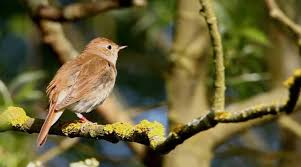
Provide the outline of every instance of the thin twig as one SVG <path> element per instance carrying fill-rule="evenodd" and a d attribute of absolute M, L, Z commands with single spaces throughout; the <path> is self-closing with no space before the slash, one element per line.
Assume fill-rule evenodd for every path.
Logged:
<path fill-rule="evenodd" d="M 224 111 L 225 101 L 225 75 L 224 69 L 225 71 L 223 53 L 222 41 L 221 36 L 218 29 L 217 21 L 212 5 L 212 0 L 200 0 L 201 6 L 202 6 L 201 13 L 203 15 L 208 26 L 210 36 L 212 44 L 213 50 L 213 57 L 215 65 L 215 84 L 214 82 L 215 90 L 214 99 L 212 108 L 213 112 L 222 112 Z"/>

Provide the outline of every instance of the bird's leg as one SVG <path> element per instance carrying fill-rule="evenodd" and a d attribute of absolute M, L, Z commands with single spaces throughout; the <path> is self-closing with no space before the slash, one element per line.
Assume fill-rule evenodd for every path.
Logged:
<path fill-rule="evenodd" d="M 88 119 L 84 117 L 85 116 L 80 113 L 75 113 L 80 120 L 80 122 L 84 123 L 89 122 L 87 123 L 92 123 L 92 122 L 88 120 Z"/>

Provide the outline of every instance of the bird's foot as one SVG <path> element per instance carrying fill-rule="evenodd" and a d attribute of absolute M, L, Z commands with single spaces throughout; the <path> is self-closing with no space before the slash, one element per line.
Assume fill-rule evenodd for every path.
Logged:
<path fill-rule="evenodd" d="M 90 121 L 85 117 L 83 117 L 85 116 L 80 113 L 76 113 L 77 117 L 79 118 L 81 123 L 93 123 Z"/>

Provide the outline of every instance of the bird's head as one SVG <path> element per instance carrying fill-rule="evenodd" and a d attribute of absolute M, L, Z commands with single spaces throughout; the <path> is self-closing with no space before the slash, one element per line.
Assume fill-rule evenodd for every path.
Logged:
<path fill-rule="evenodd" d="M 113 64 L 116 65 L 116 63 L 118 56 L 118 52 L 122 49 L 126 48 L 128 46 L 120 46 L 115 43 L 112 41 L 106 38 L 95 38 L 88 44 L 84 52 L 97 55 L 107 60 Z"/>

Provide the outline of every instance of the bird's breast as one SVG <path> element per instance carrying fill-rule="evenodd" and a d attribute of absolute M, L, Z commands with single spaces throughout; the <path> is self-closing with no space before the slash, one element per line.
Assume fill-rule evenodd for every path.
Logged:
<path fill-rule="evenodd" d="M 112 90 L 114 86 L 115 82 L 115 80 L 112 80 L 105 83 L 101 84 L 96 87 L 94 91 L 87 95 L 77 102 L 69 106 L 68 108 L 75 112 L 80 113 L 86 113 L 91 111 L 104 102 L 104 100 L 108 97 Z"/>

